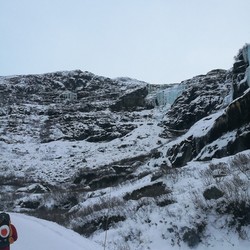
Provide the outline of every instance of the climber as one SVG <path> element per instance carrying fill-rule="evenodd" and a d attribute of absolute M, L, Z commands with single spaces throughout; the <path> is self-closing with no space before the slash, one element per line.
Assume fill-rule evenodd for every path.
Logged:
<path fill-rule="evenodd" d="M 4 212 L 3 212 L 1 213 L 0 214 L 0 250 L 10 250 L 10 244 L 14 243 L 17 239 L 18 238 L 17 231 L 14 225 L 12 224 L 11 223 L 10 219 L 10 215 Z"/>

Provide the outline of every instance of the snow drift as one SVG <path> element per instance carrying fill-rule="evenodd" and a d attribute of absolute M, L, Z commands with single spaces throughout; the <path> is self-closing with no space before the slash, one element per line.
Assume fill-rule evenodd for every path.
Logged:
<path fill-rule="evenodd" d="M 18 231 L 18 239 L 11 247 L 12 250 L 42 250 L 46 249 L 51 250 L 66 250 L 70 249 L 75 250 L 100 250 L 104 248 L 101 246 L 83 237 L 78 234 L 55 223 L 39 219 L 29 216 L 21 214 L 11 213 L 11 221 L 16 227 Z"/>

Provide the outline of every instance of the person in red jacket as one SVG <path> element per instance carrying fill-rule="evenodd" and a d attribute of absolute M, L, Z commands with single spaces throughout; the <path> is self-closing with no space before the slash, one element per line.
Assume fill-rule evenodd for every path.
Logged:
<path fill-rule="evenodd" d="M 12 224 L 11 223 L 9 214 L 5 213 L 0 213 L 0 250 L 10 250 L 10 244 L 14 243 L 17 240 L 18 236 L 17 231 L 14 225 Z"/>

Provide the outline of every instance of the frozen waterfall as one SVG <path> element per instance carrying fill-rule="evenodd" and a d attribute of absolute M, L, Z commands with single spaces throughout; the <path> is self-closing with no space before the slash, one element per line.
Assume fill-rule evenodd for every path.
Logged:
<path fill-rule="evenodd" d="M 174 85 L 174 86 L 161 91 L 162 92 L 158 92 L 156 96 L 156 100 L 160 106 L 164 106 L 168 104 L 172 105 L 179 95 L 183 92 L 184 88 L 184 84 L 177 84 L 179 85 Z"/>
<path fill-rule="evenodd" d="M 172 105 L 177 98 L 177 97 L 181 95 L 185 88 L 185 84 L 181 84 L 183 83 L 179 84 L 175 84 L 166 86 L 167 85 L 162 86 L 162 88 L 154 88 L 154 86 L 150 85 L 148 87 L 148 91 L 151 98 L 150 98 L 153 102 L 154 106 L 168 106 Z"/>

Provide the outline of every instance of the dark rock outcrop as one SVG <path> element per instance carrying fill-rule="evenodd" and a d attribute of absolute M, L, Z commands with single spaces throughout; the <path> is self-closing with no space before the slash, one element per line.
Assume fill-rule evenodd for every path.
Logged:
<path fill-rule="evenodd" d="M 247 69 L 249 66 L 249 60 L 245 54 L 246 54 L 248 49 L 249 45 L 246 44 L 243 48 L 239 50 L 238 54 L 235 58 L 236 61 L 235 62 L 233 65 L 232 74 L 233 72 L 233 85 L 234 91 L 233 95 L 234 99 L 242 95 L 247 88 L 249 87 L 247 81 Z"/>
<path fill-rule="evenodd" d="M 119 98 L 119 99 L 115 104 L 110 107 L 112 111 L 130 111 L 137 110 L 140 108 L 145 108 L 145 106 L 147 106 L 145 99 L 148 93 L 147 89 L 146 87 L 135 90 L 133 93 L 125 94 L 125 95 Z"/>
<path fill-rule="evenodd" d="M 209 160 L 214 157 L 221 157 L 235 154 L 243 150 L 250 149 L 250 143 L 247 141 L 250 135 L 249 127 L 250 119 L 249 105 L 250 107 L 250 92 L 246 80 L 242 81 L 245 77 L 248 64 L 243 58 L 241 50 L 232 71 L 212 71 L 205 76 L 199 76 L 192 79 L 195 83 L 190 85 L 180 98 L 178 98 L 168 113 L 168 119 L 165 123 L 165 130 L 174 128 L 178 130 L 187 129 L 196 122 L 196 119 L 200 120 L 201 118 L 205 117 L 219 109 L 225 108 L 223 113 L 213 121 L 213 126 L 205 133 L 198 136 L 184 136 L 182 140 L 170 147 L 167 151 L 167 155 L 174 167 L 180 167 L 201 154 L 197 159 Z M 224 134 L 234 131 L 235 136 L 229 140 L 230 142 L 219 148 L 215 140 L 222 140 Z M 205 100 L 211 99 L 212 101 L 201 102 L 204 89 L 205 91 Z M 230 102 L 230 91 L 234 94 L 232 95 L 237 98 Z M 234 86 L 233 90 L 230 90 L 230 83 Z M 210 153 L 206 156 L 203 155 L 208 152 Z M 178 108 L 182 112 L 177 112 Z M 202 106 L 203 111 L 200 110 Z M 210 89 L 209 92 L 206 88 Z M 216 91 L 214 93 L 212 89 Z M 208 117 L 207 119 L 212 119 Z"/>
<path fill-rule="evenodd" d="M 157 182 L 153 184 L 148 186 L 143 187 L 137 190 L 135 190 L 131 193 L 126 194 L 124 197 L 125 200 L 139 200 L 140 198 L 147 197 L 155 197 L 170 193 L 170 192 L 163 183 L 159 182 Z"/>
<path fill-rule="evenodd" d="M 215 199 L 219 199 L 219 198 L 223 197 L 224 193 L 219 189 L 216 187 L 214 186 L 210 188 L 205 190 L 203 193 L 204 198 L 207 200 Z"/>
<path fill-rule="evenodd" d="M 167 152 L 167 154 L 174 167 L 179 167 L 183 166 L 188 162 L 197 156 L 202 150 L 205 146 L 209 149 L 209 144 L 219 139 L 228 132 L 236 130 L 238 131 L 234 139 L 229 143 L 224 146 L 226 147 L 213 151 L 216 152 L 205 159 L 207 160 L 217 156 L 221 157 L 230 155 L 235 154 L 243 150 L 249 149 L 250 143 L 246 140 L 249 138 L 250 130 L 249 132 L 250 113 L 248 108 L 250 105 L 250 90 L 242 96 L 233 101 L 215 121 L 213 125 L 209 131 L 203 135 L 199 136 L 200 137 L 194 136 L 184 137 L 184 139 L 170 147 Z M 201 155 L 199 158 L 202 159 Z"/>

